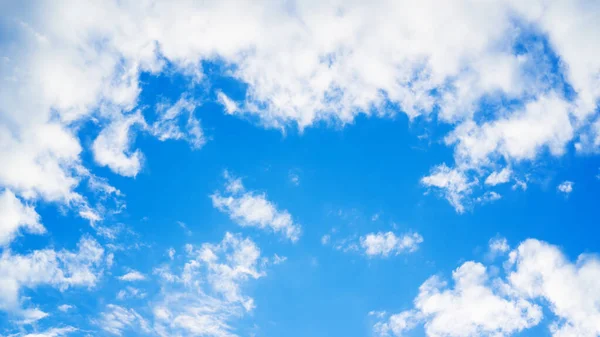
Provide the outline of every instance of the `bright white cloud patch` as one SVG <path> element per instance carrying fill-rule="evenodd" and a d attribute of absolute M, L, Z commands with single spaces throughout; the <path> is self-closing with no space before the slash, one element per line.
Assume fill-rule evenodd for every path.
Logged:
<path fill-rule="evenodd" d="M 450 168 L 444 164 L 443 164 L 434 168 L 429 176 L 426 176 L 421 179 L 421 183 L 426 186 L 438 189 L 451 204 L 455 208 L 457 212 L 462 213 L 465 211 L 464 198 L 472 193 L 471 189 L 474 184 L 477 184 L 477 180 L 473 181 L 469 181 L 468 177 L 460 170 Z"/>
<path fill-rule="evenodd" d="M 131 271 L 119 277 L 120 280 L 123 281 L 132 282 L 137 281 L 141 281 L 146 279 L 145 275 L 144 275 L 138 271 L 134 270 Z"/>
<path fill-rule="evenodd" d="M 171 267 L 165 266 L 156 269 L 155 273 L 159 275 L 165 283 L 162 289 L 161 299 L 155 303 L 153 310 L 155 331 L 160 335 L 216 336 L 218 337 L 235 336 L 230 323 L 249 312 L 255 307 L 254 300 L 242 291 L 242 286 L 250 280 L 265 276 L 259 248 L 249 239 L 228 232 L 219 244 L 204 244 L 198 247 L 190 246 L 188 252 L 188 259 L 184 266 L 173 272 Z"/>
<path fill-rule="evenodd" d="M 294 242 L 299 239 L 301 232 L 301 226 L 295 223 L 287 210 L 278 210 L 275 204 L 267 199 L 266 194 L 250 191 L 246 191 L 240 179 L 231 178 L 226 172 L 225 176 L 228 181 L 223 192 L 217 192 L 211 195 L 213 206 L 226 213 L 241 226 L 256 227 L 262 229 L 266 229 L 281 235 Z"/>
<path fill-rule="evenodd" d="M 542 321 L 543 313 L 541 305 L 547 305 L 547 310 L 551 313 L 549 330 L 554 337 L 573 336 L 596 336 L 600 334 L 600 310 L 597 305 L 600 300 L 600 285 L 596 281 L 600 274 L 600 262 L 596 256 L 581 255 L 575 264 L 568 260 L 558 248 L 538 240 L 530 239 L 520 244 L 515 250 L 511 251 L 505 264 L 506 276 L 491 279 L 486 267 L 480 263 L 470 261 L 465 263 L 453 272 L 454 287 L 449 289 L 447 283 L 436 276 L 429 278 L 419 289 L 419 294 L 414 301 L 414 308 L 392 316 L 376 324 L 375 329 L 380 335 L 392 335 L 400 336 L 418 324 L 424 324 L 427 336 L 507 336 L 537 325 Z"/>
<path fill-rule="evenodd" d="M 141 169 L 143 156 L 140 150 L 130 151 L 132 139 L 132 132 L 131 128 L 137 124 L 145 125 L 143 117 L 138 113 L 132 115 L 120 118 L 115 120 L 101 132 L 95 140 L 92 147 L 94 153 L 94 157 L 97 163 L 104 166 L 107 166 L 116 173 L 124 176 L 135 177 Z"/>
<path fill-rule="evenodd" d="M 78 250 L 73 252 L 64 250 L 56 251 L 49 249 L 37 250 L 27 255 L 14 255 L 8 250 L 3 251 L 0 260 L 0 275 L 4 275 L 0 280 L 0 286 L 3 290 L 0 294 L 0 310 L 7 311 L 30 321 L 42 318 L 48 315 L 35 308 L 21 308 L 21 291 L 25 288 L 31 289 L 41 285 L 48 285 L 63 291 L 71 287 L 80 286 L 91 287 L 95 285 L 102 272 L 104 249 L 93 239 L 85 237 L 78 242 Z"/>
<path fill-rule="evenodd" d="M 505 168 L 500 171 L 496 171 L 492 172 L 486 179 L 484 184 L 494 186 L 496 185 L 505 183 L 509 182 L 511 175 L 511 169 L 507 168 Z"/>
<path fill-rule="evenodd" d="M 567 195 L 569 194 L 573 191 L 573 187 L 574 183 L 570 181 L 565 181 L 563 182 L 557 186 L 557 190 Z"/>
<path fill-rule="evenodd" d="M 187 74 L 197 83 L 205 80 L 202 64 L 217 60 L 233 67 L 226 73 L 248 86 L 244 98 L 235 102 L 220 90 L 216 97 L 228 113 L 255 115 L 265 126 L 281 128 L 294 124 L 303 129 L 323 120 L 342 124 L 352 122 L 358 114 L 383 116 L 395 113 L 387 108 L 389 102 L 411 117 L 434 114 L 453 129 L 445 141 L 455 148 L 456 169 L 489 168 L 499 160 L 514 162 L 537 159 L 542 151 L 559 156 L 576 140 L 580 149 L 594 151 L 599 147 L 597 105 L 600 94 L 600 48 L 596 42 L 600 5 L 595 1 L 522 1 L 506 0 L 479 2 L 461 0 L 412 2 L 411 0 L 370 2 L 304 1 L 287 4 L 240 1 L 210 2 L 167 2 L 111 1 L 95 5 L 93 18 L 88 15 L 89 7 L 77 1 L 41 1 L 34 6 L 18 2 L 3 9 L 3 19 L 8 35 L 0 70 L 0 116 L 0 156 L 7 164 L 0 167 L 0 183 L 18 195 L 65 202 L 77 195 L 73 192 L 81 177 L 73 170 L 80 162 L 82 147 L 74 129 L 88 121 L 98 121 L 99 135 L 92 146 L 96 162 L 126 176 L 135 176 L 142 168 L 141 150 L 131 149 L 132 126 L 143 122 L 134 112 L 141 92 L 140 73 L 158 74 L 167 70 Z M 163 139 L 184 139 L 199 148 L 205 140 L 199 123 L 190 112 L 188 98 L 183 98 L 144 131 Z M 559 75 L 539 41 L 527 40 L 531 47 L 515 53 L 515 48 L 532 31 L 547 39 L 552 52 L 560 59 Z M 481 108 L 482 100 L 518 100 L 516 106 Z M 563 78 L 574 94 L 565 96 Z M 459 201 L 453 196 L 451 203 L 460 211 Z M 175 118 L 186 126 L 174 127 Z M 468 172 L 477 176 L 486 169 Z"/>
<path fill-rule="evenodd" d="M 397 255 L 404 252 L 415 252 L 418 248 L 419 244 L 423 242 L 422 236 L 417 233 L 405 234 L 401 236 L 397 236 L 392 232 L 379 232 L 377 233 L 370 233 L 360 238 L 360 244 L 366 255 L 372 257 L 379 256 L 386 257 L 390 255 Z"/>
<path fill-rule="evenodd" d="M 9 190 L 0 191 L 0 246 L 4 246 L 9 244 L 21 230 L 34 234 L 40 234 L 45 233 L 46 230 L 40 222 L 40 217 L 32 206 L 25 205 Z"/>

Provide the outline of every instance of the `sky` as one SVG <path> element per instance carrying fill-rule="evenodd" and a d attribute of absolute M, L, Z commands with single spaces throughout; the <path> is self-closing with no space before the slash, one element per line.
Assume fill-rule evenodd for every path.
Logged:
<path fill-rule="evenodd" d="M 600 336 L 600 232 L 597 216 L 600 183 L 600 2 L 594 0 L 376 1 L 268 1 L 37 0 L 0 2 L 0 337 L 127 336 L 275 337 L 282 336 L 409 337 Z"/>

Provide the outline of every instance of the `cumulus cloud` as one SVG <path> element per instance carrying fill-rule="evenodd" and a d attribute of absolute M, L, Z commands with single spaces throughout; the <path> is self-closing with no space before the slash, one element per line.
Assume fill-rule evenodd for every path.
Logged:
<path fill-rule="evenodd" d="M 247 87 L 244 97 L 234 100 L 221 90 L 215 96 L 229 114 L 254 116 L 264 126 L 282 129 L 294 124 L 301 130 L 322 121 L 342 124 L 351 123 L 357 115 L 384 116 L 395 114 L 389 103 L 412 118 L 437 114 L 434 120 L 451 125 L 446 143 L 454 148 L 457 169 L 479 176 L 499 162 L 536 161 L 544 151 L 559 157 L 576 138 L 580 148 L 598 149 L 598 128 L 597 103 L 600 96 L 600 50 L 595 43 L 600 5 L 593 1 L 513 1 L 476 2 L 461 0 L 420 2 L 383 0 L 365 3 L 342 3 L 335 1 L 303 1 L 282 4 L 228 0 L 222 3 L 109 1 L 93 6 L 94 16 L 89 18 L 89 7 L 76 1 L 40 1 L 35 5 L 19 2 L 5 7 L 2 20 L 10 39 L 2 43 L 4 53 L 0 68 L 0 117 L 0 156 L 8 163 L 0 168 L 0 185 L 10 188 L 17 196 L 64 202 L 79 196 L 74 190 L 81 178 L 73 169 L 81 163 L 82 147 L 76 133 L 78 126 L 93 120 L 99 134 L 92 146 L 96 162 L 124 176 L 135 176 L 142 169 L 142 151 L 131 148 L 135 125 L 141 126 L 143 118 L 134 113 L 141 93 L 140 73 L 158 74 L 167 70 L 185 74 L 195 83 L 206 81 L 203 64 L 221 62 L 226 73 Z M 184 139 L 197 149 L 206 141 L 199 122 L 190 111 L 195 102 L 184 96 L 170 108 L 159 111 L 158 121 L 141 129 L 162 139 Z M 450 203 L 460 211 L 464 209 L 455 194 Z M 490 102 L 518 102 L 499 106 Z M 532 34 L 541 36 L 540 41 L 528 38 Z M 556 68 L 551 57 L 561 60 Z M 529 47 L 517 50 L 524 41 Z"/>
<path fill-rule="evenodd" d="M 228 181 L 223 192 L 215 192 L 211 197 L 213 206 L 229 215 L 231 219 L 238 223 L 240 226 L 255 227 L 271 231 L 281 235 L 295 243 L 299 238 L 301 233 L 301 226 L 294 222 L 290 213 L 286 210 L 279 210 L 275 204 L 268 200 L 266 194 L 252 191 L 246 191 L 240 179 L 231 177 L 226 172 L 225 176 Z"/>
<path fill-rule="evenodd" d="M 465 173 L 460 170 L 450 168 L 444 164 L 441 164 L 433 169 L 430 175 L 422 178 L 421 183 L 425 186 L 439 190 L 455 209 L 459 213 L 463 213 L 465 210 L 464 199 L 472 193 L 472 186 L 479 182 L 476 180 L 469 180 Z"/>
<path fill-rule="evenodd" d="M 145 125 L 145 121 L 139 112 L 128 116 L 116 119 L 108 126 L 103 129 L 93 143 L 92 147 L 95 161 L 100 165 L 107 166 L 114 172 L 124 176 L 135 177 L 141 169 L 143 157 L 142 153 L 138 150 L 130 151 L 132 139 L 132 132 L 131 128 L 137 124 Z"/>
<path fill-rule="evenodd" d="M 573 187 L 574 183 L 570 181 L 565 181 L 563 182 L 557 186 L 557 190 L 567 195 L 569 194 L 573 191 Z"/>
<path fill-rule="evenodd" d="M 500 171 L 495 171 L 493 172 L 486 178 L 485 183 L 487 185 L 495 186 L 499 184 L 507 183 L 510 179 L 511 173 L 512 173 L 510 168 L 505 168 Z"/>
<path fill-rule="evenodd" d="M 49 249 L 36 250 L 27 255 L 16 255 L 8 250 L 3 251 L 0 261 L 0 272 L 3 276 L 0 280 L 0 286 L 3 290 L 0 294 L 0 310 L 6 311 L 15 315 L 23 317 L 25 321 L 34 321 L 48 315 L 35 308 L 22 308 L 21 294 L 23 289 L 31 289 L 41 285 L 51 286 L 63 291 L 69 288 L 78 286 L 91 287 L 95 285 L 102 272 L 104 249 L 94 240 L 88 237 L 83 237 L 78 244 L 78 250 L 73 252 L 65 250 L 57 251 Z"/>
<path fill-rule="evenodd" d="M 419 244 L 423 242 L 423 239 L 421 235 L 417 233 L 406 234 L 401 236 L 397 236 L 392 232 L 380 232 L 376 233 L 370 233 L 360 238 L 360 244 L 366 255 L 372 257 L 379 256 L 386 257 L 390 255 L 397 255 L 404 252 L 415 252 L 418 248 Z"/>
<path fill-rule="evenodd" d="M 33 207 L 29 205 L 25 205 L 9 190 L 0 191 L 0 246 L 4 246 L 9 244 L 21 230 L 34 234 L 41 234 L 46 232 L 46 230 L 40 222 L 40 217 Z"/>
<path fill-rule="evenodd" d="M 134 270 L 131 271 L 119 277 L 119 280 L 123 281 L 132 282 L 137 281 L 141 281 L 146 279 L 145 275 L 144 275 L 138 271 Z"/>
<path fill-rule="evenodd" d="M 463 337 L 476 335 L 483 336 L 508 336 L 540 324 L 545 311 L 551 314 L 547 319 L 550 323 L 548 329 L 554 337 L 571 336 L 595 336 L 600 334 L 600 326 L 596 323 L 600 317 L 600 310 L 596 304 L 600 299 L 600 287 L 595 281 L 600 274 L 600 262 L 596 256 L 588 255 L 581 255 L 576 262 L 571 262 L 557 247 L 535 239 L 527 239 L 511 252 L 505 264 L 505 275 L 491 278 L 487 267 L 480 263 L 472 261 L 465 262 L 453 272 L 454 287 L 449 288 L 447 283 L 437 276 L 433 276 L 421 285 L 418 296 L 414 299 L 414 308 L 388 317 L 378 322 L 375 326 L 376 332 L 381 335 L 393 335 L 400 336 L 420 324 L 424 324 L 427 336 L 448 336 Z"/>

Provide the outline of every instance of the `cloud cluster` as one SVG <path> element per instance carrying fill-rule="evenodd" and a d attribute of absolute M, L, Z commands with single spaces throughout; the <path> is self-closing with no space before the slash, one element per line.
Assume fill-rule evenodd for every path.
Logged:
<path fill-rule="evenodd" d="M 145 119 L 136 109 L 141 90 L 140 75 L 174 71 L 187 75 L 194 84 L 205 80 L 203 63 L 222 62 L 228 75 L 248 85 L 246 95 L 235 100 L 220 90 L 217 98 L 229 114 L 255 116 L 264 126 L 282 128 L 295 124 L 301 129 L 322 121 L 350 124 L 358 114 L 385 116 L 401 111 L 411 117 L 436 115 L 436 120 L 453 126 L 445 142 L 455 148 L 456 169 L 473 176 L 496 169 L 498 162 L 518 163 L 525 160 L 535 160 L 544 152 L 560 156 L 573 141 L 580 151 L 597 151 L 597 102 L 600 95 L 600 63 L 595 38 L 600 26 L 595 18 L 600 11 L 597 1 L 530 1 L 500 0 L 476 2 L 462 0 L 413 2 L 380 0 L 370 3 L 330 1 L 254 2 L 238 1 L 174 2 L 106 1 L 90 7 L 76 1 L 39 1 L 35 3 L 6 6 L 2 20 L 12 36 L 0 46 L 5 51 L 0 65 L 0 116 L 0 155 L 8 164 L 0 167 L 0 185 L 11 188 L 18 195 L 66 203 L 81 196 L 73 191 L 82 178 L 75 170 L 83 150 L 76 133 L 82 124 L 93 123 L 99 133 L 92 146 L 96 161 L 122 175 L 135 176 L 143 165 L 141 150 L 132 148 L 133 125 L 161 139 L 184 139 L 197 149 L 205 141 L 199 121 L 193 117 L 194 101 L 184 96 L 170 108 L 159 110 L 157 122 L 141 127 Z M 464 206 L 449 192 L 451 202 L 460 212 Z"/>
<path fill-rule="evenodd" d="M 219 244 L 204 244 L 198 247 L 190 246 L 187 252 L 187 261 L 179 273 L 174 273 L 169 266 L 158 267 L 155 272 L 164 282 L 160 298 L 153 307 L 154 325 L 155 332 L 161 336 L 182 335 L 199 336 L 235 336 L 231 325 L 231 321 L 253 310 L 255 305 L 252 298 L 244 294 L 242 286 L 250 280 L 265 276 L 264 265 L 266 261 L 260 257 L 260 250 L 252 240 L 233 234 L 227 233 Z M 278 263 L 276 258 L 273 263 Z"/>
<path fill-rule="evenodd" d="M 378 256 L 386 257 L 390 255 L 397 255 L 404 252 L 413 252 L 417 250 L 419 245 L 423 242 L 423 237 L 417 233 L 406 234 L 401 236 L 397 236 L 392 232 L 379 232 L 377 233 L 371 233 L 360 238 L 360 244 L 366 255 L 371 257 Z"/>
<path fill-rule="evenodd" d="M 0 310 L 7 311 L 21 317 L 24 322 L 31 322 L 46 317 L 48 314 L 34 307 L 28 308 L 23 308 L 23 300 L 21 296 L 23 289 L 32 289 L 38 286 L 45 285 L 51 286 L 63 291 L 71 287 L 93 287 L 103 271 L 104 257 L 104 250 L 93 238 L 83 237 L 77 245 L 78 249 L 72 252 L 65 250 L 56 251 L 51 249 L 36 250 L 27 255 L 14 254 L 9 250 L 4 250 L 0 258 L 0 286 L 3 290 L 0 294 Z"/>
<path fill-rule="evenodd" d="M 600 310 L 597 305 L 600 300 L 600 287 L 595 280 L 600 276 L 600 262 L 596 256 L 581 255 L 575 263 L 569 261 L 557 247 L 538 240 L 530 239 L 523 242 L 509 254 L 508 260 L 504 264 L 505 276 L 492 277 L 489 268 L 478 262 L 470 261 L 464 263 L 451 274 L 455 285 L 451 287 L 438 276 L 433 276 L 421 285 L 418 296 L 414 299 L 414 308 L 391 316 L 377 323 L 374 329 L 382 336 L 390 335 L 401 336 L 419 324 L 424 324 L 427 336 L 450 336 L 454 337 L 479 336 L 508 336 L 537 325 L 541 322 L 545 311 L 542 305 L 551 313 L 549 330 L 554 337 L 571 336 L 597 336 L 600 332 Z M 508 249 L 504 242 L 494 241 L 490 244 L 498 251 L 503 251 Z"/>
<path fill-rule="evenodd" d="M 251 191 L 246 191 L 240 179 L 231 177 L 226 171 L 225 177 L 228 181 L 223 192 L 217 192 L 211 195 L 213 206 L 229 215 L 231 219 L 242 226 L 255 227 L 268 230 L 281 235 L 295 243 L 299 239 L 301 232 L 301 226 L 294 222 L 291 216 L 287 210 L 278 210 L 275 204 L 269 201 L 264 193 L 258 193 Z"/>

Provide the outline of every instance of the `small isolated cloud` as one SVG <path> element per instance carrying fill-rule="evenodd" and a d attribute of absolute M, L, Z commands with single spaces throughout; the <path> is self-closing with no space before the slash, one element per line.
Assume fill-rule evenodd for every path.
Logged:
<path fill-rule="evenodd" d="M 215 192 L 211 197 L 213 206 L 223 212 L 228 214 L 230 218 L 241 226 L 254 227 L 262 229 L 266 229 L 282 235 L 293 242 L 299 239 L 301 232 L 301 226 L 294 222 L 290 213 L 286 210 L 279 210 L 275 204 L 268 200 L 265 193 L 259 193 L 252 191 L 246 191 L 240 179 L 231 177 L 226 171 L 225 176 L 228 181 L 223 192 Z"/>
<path fill-rule="evenodd" d="M 502 198 L 502 197 L 499 193 L 492 191 L 487 191 L 481 196 L 475 199 L 475 201 L 482 204 L 489 203 L 496 201 Z"/>
<path fill-rule="evenodd" d="M 296 186 L 299 186 L 300 184 L 300 178 L 298 174 L 293 172 L 290 172 L 289 175 L 289 179 L 292 184 Z"/>
<path fill-rule="evenodd" d="M 512 173 L 511 169 L 507 168 L 505 168 L 498 172 L 498 171 L 493 172 L 486 178 L 485 183 L 486 185 L 495 186 L 500 184 L 507 183 L 510 179 Z"/>
<path fill-rule="evenodd" d="M 134 270 L 131 271 L 119 277 L 119 280 L 129 282 L 141 281 L 146 279 L 146 276 L 144 275 L 138 271 Z"/>
<path fill-rule="evenodd" d="M 220 91 L 218 91 L 217 94 L 217 99 L 220 104 L 224 107 L 225 111 L 229 114 L 233 114 L 239 110 L 237 103 L 228 97 L 227 95 Z"/>
<path fill-rule="evenodd" d="M 124 289 L 120 290 L 117 294 L 116 299 L 121 300 L 133 298 L 142 299 L 146 297 L 147 293 L 144 291 L 140 289 L 133 287 L 129 286 Z"/>
<path fill-rule="evenodd" d="M 489 244 L 489 249 L 490 253 L 495 254 L 503 254 L 507 252 L 510 248 L 506 239 L 507 238 L 500 237 L 496 237 L 498 238 L 494 238 L 490 239 Z"/>
<path fill-rule="evenodd" d="M 574 183 L 570 181 L 565 181 L 563 182 L 557 186 L 557 190 L 567 195 L 568 195 L 573 191 L 573 187 Z"/>
<path fill-rule="evenodd" d="M 448 200 L 458 213 L 463 213 L 465 210 L 464 199 L 471 194 L 471 188 L 475 183 L 476 185 L 478 180 L 470 181 L 464 173 L 456 168 L 452 169 L 444 164 L 434 167 L 430 175 L 422 178 L 421 182 L 424 186 L 440 190 L 442 195 Z"/>
<path fill-rule="evenodd" d="M 419 245 L 424 241 L 420 234 L 416 233 L 405 234 L 401 236 L 397 236 L 392 232 L 379 232 L 377 233 L 371 233 L 361 237 L 360 240 L 360 245 L 364 251 L 365 254 L 370 257 L 375 257 L 377 256 L 386 257 L 390 255 L 396 255 L 407 252 L 411 253 L 417 250 Z"/>
<path fill-rule="evenodd" d="M 58 310 L 62 312 L 66 312 L 74 308 L 74 306 L 67 304 L 62 304 L 64 305 L 59 305 L 57 308 Z"/>
<path fill-rule="evenodd" d="M 167 254 L 171 260 L 173 260 L 176 252 L 174 248 L 173 249 L 172 247 L 167 250 Z"/>
<path fill-rule="evenodd" d="M 331 238 L 331 235 L 330 234 L 326 234 L 321 237 L 321 241 L 320 239 L 322 245 L 326 245 L 330 242 Z"/>

